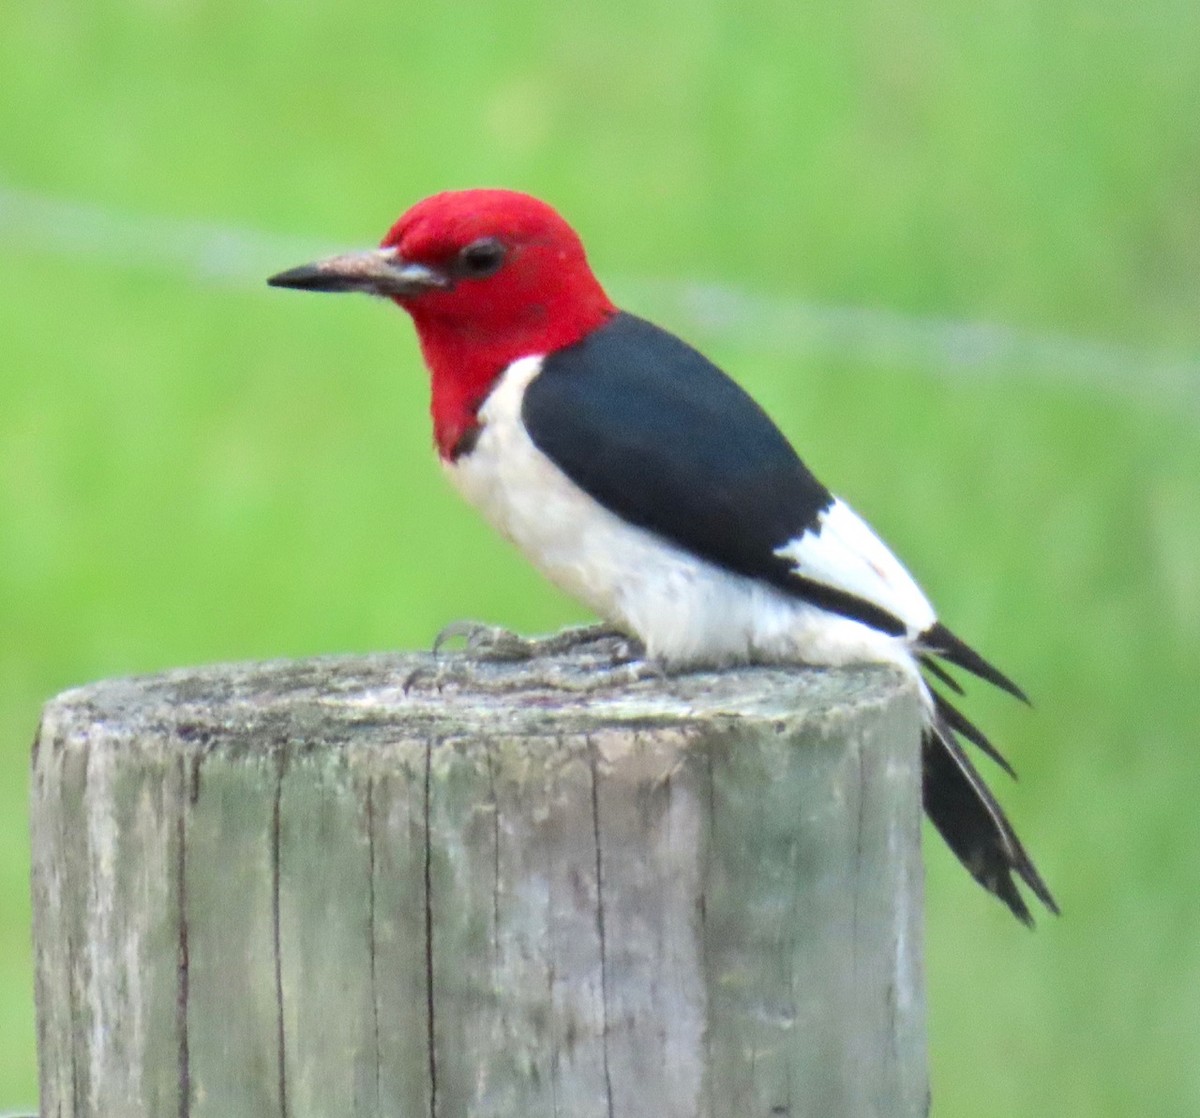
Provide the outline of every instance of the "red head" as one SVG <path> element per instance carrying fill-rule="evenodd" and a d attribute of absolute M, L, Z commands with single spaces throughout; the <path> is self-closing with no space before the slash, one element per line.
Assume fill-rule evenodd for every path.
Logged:
<path fill-rule="evenodd" d="M 475 422 L 475 414 L 502 370 L 522 356 L 548 353 L 577 342 L 616 311 L 590 270 L 580 238 L 550 206 L 526 194 L 502 190 L 471 190 L 436 194 L 416 204 L 393 225 L 378 250 L 334 258 L 280 274 L 268 281 L 275 285 L 334 291 L 359 290 L 390 297 L 412 315 L 432 378 L 432 409 L 438 450 L 447 457 Z"/>

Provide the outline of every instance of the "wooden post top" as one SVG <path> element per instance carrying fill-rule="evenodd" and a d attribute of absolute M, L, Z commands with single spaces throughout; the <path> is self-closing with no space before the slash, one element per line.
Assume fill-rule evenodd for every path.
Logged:
<path fill-rule="evenodd" d="M 210 665 L 97 682 L 61 693 L 46 705 L 38 739 L 45 745 L 60 731 L 79 732 L 101 724 L 112 734 L 168 733 L 184 738 L 252 740 L 260 731 L 330 743 L 353 741 L 365 745 L 394 738 L 396 731 L 463 736 L 491 729 L 519 735 L 594 729 L 598 722 L 664 721 L 673 724 L 783 720 L 789 724 L 887 705 L 912 687 L 900 674 L 885 667 L 862 666 L 848 669 L 760 666 L 718 671 L 700 671 L 630 682 L 611 670 L 609 657 L 602 647 L 527 661 L 486 663 L 460 654 L 386 653 Z M 607 683 L 595 687 L 595 676 L 608 668 Z"/>
<path fill-rule="evenodd" d="M 520 663 L 395 654 L 210 666 L 98 683 L 63 693 L 46 706 L 33 760 L 33 885 L 42 1114 L 50 1118 L 628 1118 L 922 1118 L 927 1106 L 921 911 L 919 706 L 909 682 L 885 668 L 834 671 L 761 667 L 630 681 L 602 646 Z"/>

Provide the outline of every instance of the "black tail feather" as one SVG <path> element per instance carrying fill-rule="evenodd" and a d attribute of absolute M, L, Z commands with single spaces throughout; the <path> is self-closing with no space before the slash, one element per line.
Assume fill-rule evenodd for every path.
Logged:
<path fill-rule="evenodd" d="M 1029 705 L 1030 700 L 1020 687 L 939 622 L 934 623 L 919 636 L 919 644 L 922 649 L 940 657 L 989 682 Z"/>
<path fill-rule="evenodd" d="M 979 748 L 1015 780 L 1018 775 L 1007 760 L 981 731 L 947 700 L 933 688 L 929 687 L 937 716 L 952 729 Z"/>
<path fill-rule="evenodd" d="M 919 654 L 917 658 L 921 666 L 958 696 L 963 696 L 965 693 L 962 687 L 931 655 Z"/>
<path fill-rule="evenodd" d="M 982 886 L 1002 900 L 1018 919 L 1031 927 L 1034 920 L 1014 880 L 1014 872 L 1053 914 L 1060 913 L 1055 900 L 1021 844 L 1004 813 L 965 754 L 952 728 L 938 712 L 923 738 L 923 797 L 926 813 L 959 860 Z"/>

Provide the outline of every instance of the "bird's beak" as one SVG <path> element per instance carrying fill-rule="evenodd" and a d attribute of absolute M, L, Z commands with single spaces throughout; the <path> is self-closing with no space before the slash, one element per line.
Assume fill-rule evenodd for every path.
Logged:
<path fill-rule="evenodd" d="M 288 270 L 270 277 L 267 282 L 272 286 L 324 292 L 362 292 L 389 297 L 410 298 L 432 289 L 450 287 L 450 280 L 439 272 L 424 265 L 406 261 L 391 247 L 335 256 Z"/>

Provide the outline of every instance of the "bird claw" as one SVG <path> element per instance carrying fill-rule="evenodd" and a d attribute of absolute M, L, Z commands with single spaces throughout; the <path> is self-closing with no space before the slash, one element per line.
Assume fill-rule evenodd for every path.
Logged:
<path fill-rule="evenodd" d="M 423 689 L 427 686 L 440 692 L 447 683 L 460 681 L 462 677 L 461 669 L 444 660 L 435 659 L 433 662 L 420 664 L 405 676 L 401 684 L 402 691 L 406 696 L 415 688 Z"/>
<path fill-rule="evenodd" d="M 491 662 L 517 662 L 561 655 L 583 646 L 607 640 L 616 641 L 611 653 L 615 664 L 641 658 L 641 653 L 629 639 L 613 628 L 602 624 L 568 628 L 543 638 L 525 638 L 503 627 L 463 620 L 450 623 L 437 634 L 432 647 L 435 656 L 441 653 L 450 641 L 463 639 L 465 652 L 469 658 Z"/>
<path fill-rule="evenodd" d="M 534 642 L 520 636 L 511 630 L 474 621 L 460 620 L 447 625 L 436 636 L 432 646 L 432 654 L 437 657 L 449 642 L 459 639 L 464 640 L 464 650 L 469 658 L 479 660 L 495 662 L 512 662 L 532 659 L 536 654 L 533 648 Z"/>
<path fill-rule="evenodd" d="M 416 667 L 401 684 L 406 693 L 416 686 L 430 686 L 440 691 L 445 684 L 465 683 L 470 673 L 464 662 L 501 663 L 529 662 L 540 659 L 548 661 L 537 673 L 542 682 L 555 689 L 583 694 L 665 677 L 665 671 L 660 665 L 645 658 L 645 650 L 637 641 L 604 624 L 567 628 L 545 637 L 525 638 L 505 628 L 472 621 L 460 620 L 449 624 L 438 633 L 432 645 L 433 662 Z M 589 654 L 586 672 L 555 662 L 555 658 L 588 646 L 595 646 L 595 657 Z M 449 642 L 463 641 L 464 658 L 448 659 L 441 656 Z"/>
<path fill-rule="evenodd" d="M 658 662 L 639 659 L 618 659 L 614 656 L 607 664 L 600 663 L 584 672 L 568 669 L 560 662 L 551 661 L 523 678 L 523 686 L 530 688 L 541 687 L 577 695 L 587 695 L 614 690 L 648 681 L 660 682 L 668 677 L 666 670 Z M 438 659 L 418 666 L 402 680 L 401 687 L 406 696 L 415 689 L 441 691 L 448 686 L 469 686 L 476 680 L 468 665 L 460 660 Z"/>
<path fill-rule="evenodd" d="M 471 683 L 470 663 L 516 663 L 542 659 L 546 662 L 533 669 L 532 681 L 559 691 L 587 694 L 652 680 L 663 681 L 668 673 L 663 665 L 647 658 L 641 643 L 604 624 L 569 628 L 543 638 L 524 638 L 502 627 L 467 621 L 456 621 L 437 633 L 432 649 L 434 659 L 413 669 L 401 685 L 406 694 L 415 687 L 441 689 L 447 685 Z M 593 645 L 596 653 L 587 655 L 582 662 L 555 660 L 570 651 Z M 450 641 L 463 640 L 465 656 L 448 658 L 441 655 Z"/>

